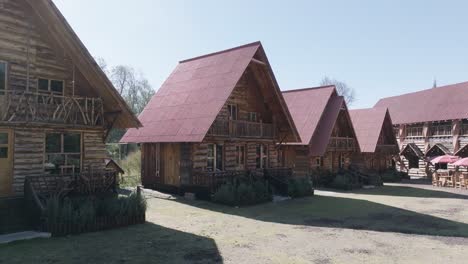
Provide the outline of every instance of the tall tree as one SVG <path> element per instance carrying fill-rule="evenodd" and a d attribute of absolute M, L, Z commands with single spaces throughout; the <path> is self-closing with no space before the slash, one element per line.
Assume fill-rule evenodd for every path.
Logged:
<path fill-rule="evenodd" d="M 96 58 L 97 63 L 109 78 L 117 90 L 126 102 L 133 113 L 137 115 L 141 113 L 152 97 L 156 93 L 142 73 L 136 71 L 133 67 L 122 65 L 120 65 L 109 67 L 104 59 L 100 58 Z M 119 129 L 114 129 L 109 135 L 107 142 L 118 142 L 126 131 Z"/>
<path fill-rule="evenodd" d="M 345 83 L 341 81 L 334 79 L 330 78 L 326 76 L 322 80 L 320 84 L 322 86 L 331 85 L 335 85 L 338 94 L 344 97 L 346 102 L 348 106 L 355 102 L 355 93 L 354 89 L 349 86 Z"/>

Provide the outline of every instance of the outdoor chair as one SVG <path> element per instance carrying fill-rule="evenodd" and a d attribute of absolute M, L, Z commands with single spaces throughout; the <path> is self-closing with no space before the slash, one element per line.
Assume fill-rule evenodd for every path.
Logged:
<path fill-rule="evenodd" d="M 446 186 L 449 187 L 455 187 L 455 179 L 456 175 L 452 173 L 451 174 L 451 170 L 448 175 L 449 175 L 446 180 Z"/>
<path fill-rule="evenodd" d="M 433 172 L 432 175 L 432 185 L 437 187 L 440 186 L 439 177 L 438 173 L 437 172 Z"/>
<path fill-rule="evenodd" d="M 457 188 L 462 188 L 463 184 L 461 183 L 464 181 L 463 174 L 462 176 L 461 172 L 455 172 L 453 177 L 454 179 L 454 187 Z"/>

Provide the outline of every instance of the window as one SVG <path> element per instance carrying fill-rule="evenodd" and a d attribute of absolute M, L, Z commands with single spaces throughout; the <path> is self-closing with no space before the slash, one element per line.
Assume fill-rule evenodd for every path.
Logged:
<path fill-rule="evenodd" d="M 439 163 L 435 164 L 435 170 L 439 170 L 439 169 L 443 170 L 447 170 L 448 168 L 448 164 L 446 163 Z"/>
<path fill-rule="evenodd" d="M 207 170 L 210 171 L 222 171 L 223 169 L 223 147 L 222 145 L 214 144 L 208 144 L 207 163 Z"/>
<path fill-rule="evenodd" d="M 450 136 L 452 133 L 452 125 L 450 124 L 436 124 L 431 127 L 431 135 L 434 136 Z"/>
<path fill-rule="evenodd" d="M 340 154 L 339 157 L 339 168 L 342 169 L 345 167 L 346 159 L 345 161 L 345 156 L 344 154 Z"/>
<path fill-rule="evenodd" d="M 400 134 L 399 133 L 399 129 L 400 131 L 399 127 L 395 127 L 394 129 L 394 133 L 395 137 L 397 137 L 398 138 Z"/>
<path fill-rule="evenodd" d="M 229 116 L 230 120 L 237 120 L 238 114 L 238 110 L 237 105 L 230 104 L 229 106 L 228 104 L 228 108 Z"/>
<path fill-rule="evenodd" d="M 316 157 L 315 160 L 315 166 L 316 168 L 320 168 L 323 167 L 323 157 Z"/>
<path fill-rule="evenodd" d="M 9 157 L 9 134 L 5 132 L 0 132 L 0 159 L 8 159 Z"/>
<path fill-rule="evenodd" d="M 7 89 L 7 65 L 5 62 L 1 62 L 0 60 L 0 95 L 3 95 L 4 93 Z"/>
<path fill-rule="evenodd" d="M 38 91 L 41 92 L 48 92 L 59 95 L 63 95 L 64 87 L 64 82 L 60 80 L 53 80 L 41 78 L 39 79 L 38 80 Z"/>
<path fill-rule="evenodd" d="M 81 133 L 67 133 L 63 134 L 57 133 L 50 133 L 46 135 L 46 150 L 45 169 L 53 174 L 66 173 L 79 173 L 81 168 Z"/>
<path fill-rule="evenodd" d="M 464 135 L 468 135 L 468 120 L 464 120 L 462 121 L 462 125 L 461 134 Z"/>
<path fill-rule="evenodd" d="M 252 122 L 256 122 L 258 121 L 257 117 L 257 113 L 255 112 L 249 112 L 248 115 L 248 121 Z"/>
<path fill-rule="evenodd" d="M 245 146 L 236 146 L 236 163 L 237 167 L 245 167 Z"/>
<path fill-rule="evenodd" d="M 408 137 L 422 137 L 423 135 L 423 127 L 407 127 L 407 133 L 406 133 Z"/>
<path fill-rule="evenodd" d="M 268 150 L 266 145 L 257 145 L 256 150 L 256 168 L 263 169 L 268 167 Z"/>

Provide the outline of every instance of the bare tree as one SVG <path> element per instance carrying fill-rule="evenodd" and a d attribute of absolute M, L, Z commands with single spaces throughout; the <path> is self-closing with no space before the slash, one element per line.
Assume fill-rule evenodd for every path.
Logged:
<path fill-rule="evenodd" d="M 348 106 L 355 102 L 355 93 L 354 89 L 350 87 L 345 83 L 344 82 L 333 79 L 326 76 L 322 80 L 320 84 L 322 86 L 331 85 L 335 85 L 338 94 L 344 97 L 346 102 Z"/>
<path fill-rule="evenodd" d="M 121 65 L 109 67 L 103 58 L 95 58 L 98 64 L 114 85 L 117 90 L 126 102 L 132 112 L 138 115 L 142 112 L 144 108 L 149 102 L 155 92 L 147 80 L 142 73 L 135 71 L 135 69 L 129 66 Z M 108 142 L 118 142 L 125 132 L 125 130 L 117 129 L 113 129 L 108 138 Z"/>

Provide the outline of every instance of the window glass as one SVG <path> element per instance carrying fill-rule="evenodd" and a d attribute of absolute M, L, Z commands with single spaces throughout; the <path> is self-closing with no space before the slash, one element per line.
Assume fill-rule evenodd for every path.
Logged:
<path fill-rule="evenodd" d="M 8 133 L 0 133 L 0 144 L 8 144 Z"/>
<path fill-rule="evenodd" d="M 216 145 L 216 170 L 221 171 L 223 170 L 223 146 L 221 145 Z"/>
<path fill-rule="evenodd" d="M 7 159 L 8 157 L 8 147 L 0 147 L 0 159 Z"/>
<path fill-rule="evenodd" d="M 81 147 L 81 135 L 79 134 L 64 134 L 64 152 L 67 153 L 80 153 Z"/>
<path fill-rule="evenodd" d="M 229 115 L 231 120 L 237 120 L 237 115 L 238 111 L 237 109 L 237 105 L 228 105 L 228 109 Z"/>
<path fill-rule="evenodd" d="M 63 81 L 51 80 L 50 88 L 52 92 L 63 94 Z"/>
<path fill-rule="evenodd" d="M 214 160 L 215 146 L 214 144 L 210 144 L 208 145 L 207 160 L 207 170 L 209 171 L 213 171 L 214 167 Z"/>
<path fill-rule="evenodd" d="M 49 91 L 49 80 L 45 79 L 39 79 L 38 82 L 38 89 L 42 91 Z"/>
<path fill-rule="evenodd" d="M 6 67 L 7 69 L 6 63 L 2 62 L 0 62 L 0 90 L 6 90 L 6 73 L 7 75 Z"/>
<path fill-rule="evenodd" d="M 46 137 L 46 152 L 49 153 L 57 153 L 61 152 L 61 134 L 47 134 Z"/>

